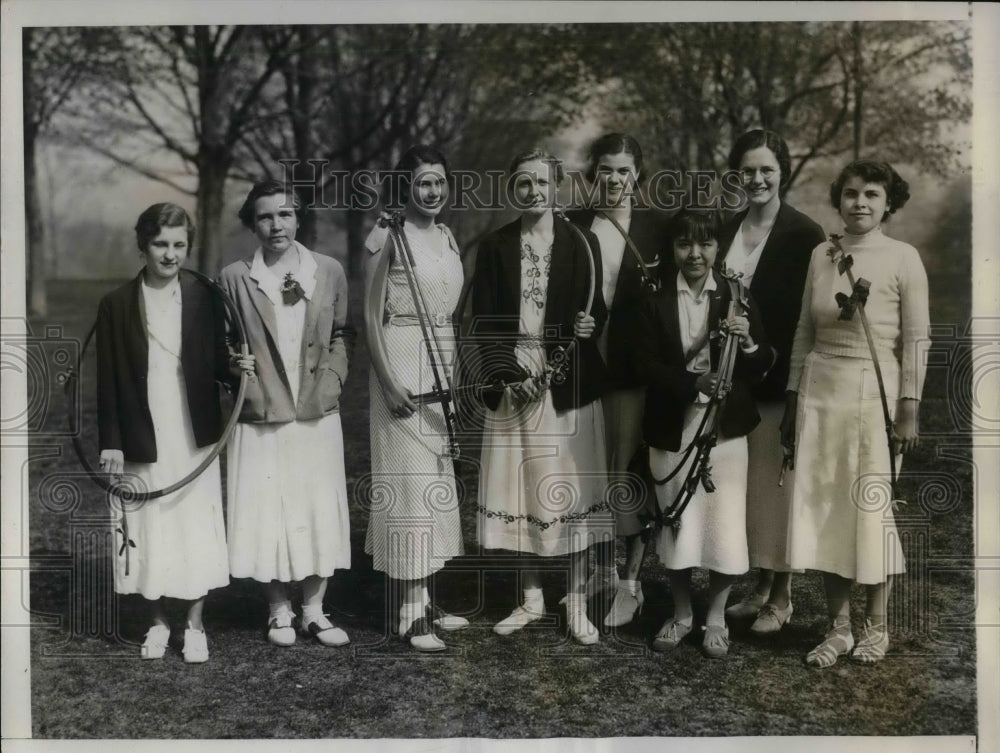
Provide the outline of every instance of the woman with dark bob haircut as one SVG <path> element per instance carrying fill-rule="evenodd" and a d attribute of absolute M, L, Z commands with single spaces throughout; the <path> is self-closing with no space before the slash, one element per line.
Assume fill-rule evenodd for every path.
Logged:
<path fill-rule="evenodd" d="M 843 319 L 837 295 L 853 293 L 846 275 L 840 273 L 832 242 L 820 244 L 812 254 L 791 356 L 786 411 L 782 424 L 782 444 L 794 448 L 796 473 L 789 530 L 789 557 L 792 568 L 823 570 L 831 628 L 822 642 L 806 655 L 807 665 L 828 667 L 844 654 L 861 663 L 880 662 L 890 646 L 885 612 L 893 575 L 906 570 L 889 496 L 882 490 L 891 466 L 879 388 L 875 377 L 871 350 L 859 315 Z M 853 275 L 871 282 L 865 309 L 889 404 L 894 455 L 907 452 L 917 445 L 919 404 L 926 367 L 924 352 L 929 339 L 928 286 L 926 273 L 916 248 L 882 234 L 882 224 L 909 199 L 908 185 L 888 163 L 863 160 L 850 163 L 832 184 L 829 198 L 844 222 L 843 251 L 853 259 Z M 852 581 L 867 586 L 866 619 L 856 646 L 851 627 L 849 599 Z"/>
<path fill-rule="evenodd" d="M 739 172 L 748 206 L 730 219 L 721 230 L 722 263 L 743 276 L 743 281 L 758 306 L 761 323 L 776 358 L 764 381 L 750 387 L 762 422 L 748 437 L 749 462 L 746 519 L 750 566 L 760 568 L 754 593 L 726 610 L 730 620 L 753 620 L 751 631 L 758 636 L 778 632 L 791 617 L 790 570 L 786 546 L 791 487 L 790 478 L 779 489 L 776 480 L 784 459 L 779 437 L 792 343 L 811 252 L 825 237 L 819 225 L 784 200 L 791 173 L 789 148 L 782 137 L 769 130 L 755 129 L 742 134 L 735 142 L 729 156 L 729 169 Z"/>
<path fill-rule="evenodd" d="M 665 243 L 665 217 L 640 203 L 638 189 L 645 179 L 642 149 L 636 139 L 624 133 L 608 133 L 595 140 L 589 148 L 586 177 L 595 190 L 587 207 L 567 213 L 570 220 L 594 233 L 599 243 L 603 273 L 603 296 L 609 309 L 608 324 L 597 339 L 597 347 L 608 368 L 603 402 L 608 469 L 612 485 L 619 480 L 642 441 L 642 417 L 646 391 L 630 358 L 639 306 L 648 289 L 644 282 L 657 279 L 659 261 L 670 253 Z M 603 621 L 608 628 L 628 624 L 643 607 L 643 595 L 638 575 L 645 544 L 640 535 L 642 524 L 633 504 L 615 511 L 617 535 L 624 537 L 626 554 L 624 575 L 620 580 L 614 565 L 614 541 L 594 546 L 597 566 L 587 585 L 588 598 L 609 590 L 614 592 L 614 599 Z"/>
<path fill-rule="evenodd" d="M 655 489 L 660 509 L 666 509 L 683 491 L 695 454 L 684 452 L 696 438 L 719 375 L 721 352 L 720 341 L 709 333 L 737 334 L 739 346 L 733 371 L 731 389 L 720 414 L 718 440 L 712 452 L 714 491 L 710 493 L 699 484 L 680 520 L 679 530 L 663 527 L 655 548 L 667 571 L 675 608 L 654 639 L 653 650 L 666 651 L 676 648 L 694 626 L 691 583 L 691 568 L 709 569 L 708 606 L 702 648 L 707 657 L 720 658 L 728 654 L 729 636 L 724 610 L 732 582 L 748 568 L 745 516 L 747 469 L 747 435 L 760 421 L 749 385 L 761 381 L 773 358 L 751 298 L 744 314 L 739 308 L 730 316 L 729 308 L 732 301 L 730 286 L 714 268 L 718 247 L 719 222 L 714 213 L 684 208 L 673 217 L 668 228 L 672 264 L 663 264 L 662 289 L 643 301 L 636 334 L 636 367 L 647 385 L 643 433 L 649 448 L 649 468 L 655 479 L 669 478 Z"/>
<path fill-rule="evenodd" d="M 256 360 L 257 378 L 250 383 L 228 455 L 228 519 L 230 567 L 232 576 L 262 582 L 269 605 L 268 640 L 277 646 L 289 646 L 296 640 L 296 628 L 327 647 L 348 644 L 348 635 L 323 614 L 323 601 L 329 575 L 350 565 L 349 523 L 339 398 L 348 369 L 348 289 L 345 273 L 337 260 L 310 251 L 295 240 L 298 223 L 298 202 L 293 191 L 275 180 L 254 184 L 238 215 L 260 244 L 252 254 L 222 269 L 220 281 L 242 313 L 250 349 Z M 288 583 L 302 581 L 302 618 L 293 614 Z"/>

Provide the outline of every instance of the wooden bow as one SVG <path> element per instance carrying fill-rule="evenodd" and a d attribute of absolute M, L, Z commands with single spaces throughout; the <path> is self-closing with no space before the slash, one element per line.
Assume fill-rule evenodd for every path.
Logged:
<path fill-rule="evenodd" d="M 678 464 L 668 475 L 661 479 L 652 479 L 656 485 L 663 485 L 679 473 L 693 453 L 695 457 L 688 467 L 686 478 L 674 499 L 664 511 L 655 505 L 655 520 L 651 522 L 656 531 L 668 524 L 675 532 L 679 529 L 681 516 L 695 493 L 699 484 L 709 493 L 716 491 L 710 463 L 711 452 L 718 440 L 719 426 L 728 396 L 732 387 L 732 377 L 739 348 L 740 335 L 730 330 L 725 336 L 721 351 L 716 382 L 708 404 L 693 438 L 685 450 Z M 741 279 L 743 275 L 724 267 L 720 274 L 727 282 L 730 293 L 728 318 L 748 313 L 749 303 Z M 653 531 L 647 529 L 647 538 Z"/>
<path fill-rule="evenodd" d="M 377 372 L 388 376 L 394 388 L 401 394 L 408 395 L 409 391 L 399 383 L 394 371 L 389 364 L 382 325 L 389 268 L 396 255 L 400 258 L 414 306 L 415 314 L 428 355 L 434 382 L 432 392 L 411 397 L 418 405 L 441 403 L 449 441 L 444 453 L 456 459 L 461 454 L 457 438 L 458 417 L 454 405 L 454 391 L 450 375 L 442 359 L 443 349 L 428 312 L 427 301 L 416 274 L 416 261 L 403 228 L 404 216 L 401 212 L 383 213 L 378 220 L 379 226 L 387 229 L 393 249 L 386 248 L 376 268 L 371 291 L 366 302 L 365 317 L 372 344 L 371 355 L 377 366 Z"/>

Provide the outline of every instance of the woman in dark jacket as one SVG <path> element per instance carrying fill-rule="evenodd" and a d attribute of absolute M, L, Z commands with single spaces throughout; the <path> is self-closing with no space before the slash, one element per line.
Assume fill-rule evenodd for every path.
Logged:
<path fill-rule="evenodd" d="M 744 274 L 743 280 L 759 307 L 762 324 L 776 353 L 776 361 L 763 382 L 752 388 L 762 424 L 749 436 L 749 465 L 747 511 L 747 535 L 751 567 L 761 568 L 756 588 L 752 595 L 729 609 L 728 617 L 754 619 L 751 629 L 758 636 L 779 631 L 793 613 L 790 598 L 790 570 L 786 548 L 793 472 L 788 472 L 782 488 L 776 483 L 783 459 L 779 433 L 789 369 L 789 359 L 811 252 L 825 237 L 818 224 L 782 200 L 791 175 L 789 150 L 783 139 L 771 131 L 753 130 L 737 138 L 729 157 L 729 168 L 740 171 L 749 206 L 725 224 L 719 238 L 726 265 Z"/>
<path fill-rule="evenodd" d="M 599 240 L 603 278 L 603 295 L 609 310 L 608 324 L 596 342 L 608 366 L 606 390 L 602 398 L 605 417 L 609 478 L 612 486 L 625 471 L 642 440 L 642 421 L 645 391 L 630 357 L 636 319 L 642 298 L 650 292 L 650 284 L 658 278 L 657 265 L 671 253 L 665 246 L 666 233 L 664 216 L 637 202 L 637 190 L 644 178 L 642 149 L 635 139 L 623 133 L 611 133 L 598 138 L 589 148 L 587 178 L 597 191 L 593 205 L 567 214 L 573 222 L 592 231 Z M 619 580 L 615 567 L 613 542 L 595 547 L 597 566 L 587 585 L 588 597 L 614 588 L 614 600 L 603 621 L 607 627 L 627 625 L 643 605 L 643 595 L 638 577 L 645 544 L 639 535 L 642 526 L 636 506 L 626 494 L 619 509 L 615 508 L 616 534 L 625 538 L 626 558 L 624 577 Z M 620 496 L 612 490 L 608 500 L 618 500 Z"/>
<path fill-rule="evenodd" d="M 135 279 L 105 296 L 100 302 L 97 325 L 100 468 L 114 476 L 127 472 L 130 485 L 149 491 L 174 484 L 202 463 L 222 434 L 222 418 L 217 381 L 230 379 L 222 303 L 206 285 L 181 269 L 194 238 L 194 227 L 184 209 L 170 202 L 152 205 L 139 216 L 135 229 L 139 251 L 145 266 Z M 229 584 L 219 465 L 217 458 L 196 478 L 173 494 L 122 509 L 129 525 L 118 528 L 128 534 L 115 561 L 115 591 L 121 594 L 141 594 L 149 603 L 153 623 L 142 646 L 143 659 L 163 659 L 170 633 L 164 597 L 186 600 L 188 608 L 183 652 L 186 663 L 199 663 L 208 660 L 208 648 L 201 618 L 207 590 Z M 253 358 L 238 359 L 251 372 Z"/>
<path fill-rule="evenodd" d="M 675 610 L 654 639 L 654 650 L 670 650 L 694 627 L 691 600 L 691 567 L 709 568 L 709 604 L 702 650 L 710 657 L 722 657 L 728 652 L 728 631 L 724 617 L 725 602 L 735 577 L 746 571 L 748 562 L 745 529 L 747 446 L 745 436 L 760 421 L 748 385 L 763 378 L 774 357 L 766 341 L 752 300 L 747 313 L 728 310 L 732 298 L 727 280 L 712 269 L 718 249 L 718 225 L 714 215 L 684 209 L 671 220 L 669 233 L 676 273 L 664 266 L 661 291 L 644 302 L 636 337 L 636 367 L 648 385 L 643 432 L 650 449 L 650 469 L 655 479 L 666 478 L 680 463 L 685 465 L 666 483 L 657 485 L 657 499 L 662 510 L 671 505 L 681 492 L 694 452 L 684 461 L 684 449 L 694 440 L 719 374 L 721 334 L 736 333 L 740 341 L 729 392 L 720 415 L 717 443 L 710 456 L 715 488 L 710 494 L 700 483 L 681 517 L 679 529 L 665 528 L 657 540 L 657 551 L 668 572 Z"/>
<path fill-rule="evenodd" d="M 608 316 L 600 292 L 600 266 L 591 267 L 592 254 L 566 221 L 553 215 L 555 193 L 563 172 L 560 161 L 538 149 L 515 157 L 510 169 L 514 200 L 522 217 L 490 234 L 479 247 L 473 286 L 475 320 L 472 331 L 479 344 L 484 379 L 510 385 L 485 397 L 491 413 L 487 417 L 479 488 L 480 540 L 483 547 L 504 549 L 546 557 L 570 555 L 571 566 L 567 610 L 569 629 L 574 638 L 583 643 L 596 643 L 599 634 L 586 615 L 585 574 L 587 550 L 592 541 L 612 536 L 611 517 L 604 502 L 606 481 L 603 415 L 599 398 L 604 382 L 603 363 L 594 342 Z M 523 573 L 524 602 L 493 628 L 498 634 L 507 635 L 544 616 L 545 609 L 538 570 L 528 570 Z M 562 381 L 550 369 L 559 352 L 569 355 Z M 590 313 L 585 312 L 591 283 L 595 292 Z M 582 231 L 596 251 L 597 240 L 588 231 Z"/>

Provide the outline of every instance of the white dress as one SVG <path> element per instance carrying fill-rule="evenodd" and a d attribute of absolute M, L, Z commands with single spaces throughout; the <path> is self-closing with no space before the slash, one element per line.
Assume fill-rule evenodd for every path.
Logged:
<path fill-rule="evenodd" d="M 373 556 L 373 568 L 395 579 L 412 580 L 426 577 L 443 568 L 447 560 L 463 553 L 460 513 L 452 458 L 447 455 L 448 435 L 441 404 L 424 405 L 406 420 L 394 417 L 387 408 L 377 373 L 370 369 L 371 509 L 364 550 Z M 442 352 L 435 351 L 438 364 L 450 375 L 456 345 L 450 317 L 457 305 L 463 282 L 463 264 L 446 228 L 438 224 L 433 246 L 427 244 L 423 234 L 409 232 L 407 224 L 404 228 L 415 259 L 415 271 L 428 308 Z M 388 319 L 382 327 L 389 364 L 402 385 L 416 395 L 432 391 L 435 383 L 425 343 L 398 249 L 388 275 L 384 312 Z M 385 233 L 374 232 L 369 241 L 371 251 L 382 250 Z"/>
<path fill-rule="evenodd" d="M 219 465 L 218 458 L 193 481 L 176 492 L 158 499 L 138 503 L 130 502 L 126 507 L 128 535 L 135 545 L 129 552 L 129 574 L 125 575 L 125 552 L 115 557 L 115 590 L 122 594 L 138 593 L 150 600 L 164 596 L 192 600 L 203 597 L 210 589 L 229 585 Z M 204 460 L 213 447 L 197 448 L 187 401 L 185 383 L 181 362 L 181 293 L 177 281 L 161 290 L 149 288 L 143 281 L 141 288 L 146 315 L 149 350 L 147 386 L 158 460 L 150 464 L 126 462 L 124 482 L 145 490 L 160 489 L 180 480 Z M 122 534 L 116 531 L 116 542 L 121 552 Z M 120 509 L 121 501 L 113 499 L 114 509 Z"/>
<path fill-rule="evenodd" d="M 796 423 L 796 468 L 788 543 L 790 562 L 793 568 L 822 570 L 865 584 L 883 583 L 888 575 L 905 572 L 903 553 L 895 525 L 889 490 L 889 453 L 881 402 L 868 345 L 859 316 L 841 322 L 835 296 L 837 292 L 851 293 L 849 282 L 827 255 L 828 242 L 813 251 L 792 352 L 788 389 L 799 390 Z M 844 252 L 854 257 L 853 274 L 872 283 L 866 308 L 885 384 L 890 412 L 894 416 L 898 398 L 919 399 L 926 366 L 924 352 L 929 341 L 927 278 L 918 253 L 912 246 L 886 237 L 877 229 L 863 236 L 844 235 Z M 901 457 L 895 459 L 898 474 Z"/>
<path fill-rule="evenodd" d="M 746 509 L 747 437 L 720 438 L 711 453 L 710 462 L 715 491 L 708 494 L 700 483 L 681 517 L 678 531 L 666 526 L 659 534 L 656 551 L 665 567 L 672 570 L 701 567 L 725 574 L 737 575 L 746 572 L 749 566 L 745 522 Z M 708 329 L 709 291 L 716 289 L 714 278 L 710 276 L 699 296 L 692 296 L 682 274 L 677 274 L 680 333 L 684 352 L 688 352 Z M 707 405 L 707 398 L 699 395 L 699 400 L 686 408 L 679 452 L 650 448 L 650 469 L 655 478 L 663 478 L 675 468 L 683 456 L 683 451 L 694 437 Z M 668 509 L 678 495 L 696 453 L 692 452 L 685 466 L 667 483 L 656 487 L 657 500 L 662 510 Z M 691 361 L 690 370 L 698 374 L 710 370 L 710 346 L 706 340 L 703 348 Z"/>
<path fill-rule="evenodd" d="M 315 575 L 325 577 L 350 566 L 350 538 L 343 442 L 340 414 L 335 412 L 318 419 L 275 424 L 238 422 L 230 445 L 227 470 L 230 567 L 233 577 L 249 577 L 260 582 L 293 582 Z M 273 306 L 278 330 L 278 352 L 293 392 L 293 402 L 297 402 L 300 376 L 300 357 L 306 309 L 305 298 L 292 305 L 283 304 L 280 291 L 281 280 L 268 269 L 258 251 L 252 263 L 251 274 Z M 315 289 L 316 264 L 310 254 L 301 252 L 298 279 L 308 299 Z"/>
<path fill-rule="evenodd" d="M 607 481 L 604 419 L 600 400 L 562 412 L 556 410 L 547 389 L 539 400 L 519 409 L 506 391 L 496 411 L 487 412 L 479 491 L 479 538 L 483 547 L 533 553 L 542 556 L 559 556 L 587 549 L 591 544 L 614 539 L 614 521 L 604 497 Z M 520 364 L 536 375 L 542 372 L 546 361 L 542 338 L 551 249 L 533 250 L 522 236 L 520 331 L 516 352 Z"/>

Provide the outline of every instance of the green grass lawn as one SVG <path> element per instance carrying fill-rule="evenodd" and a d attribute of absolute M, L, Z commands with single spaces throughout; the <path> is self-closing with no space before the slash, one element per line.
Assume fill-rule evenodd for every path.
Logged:
<path fill-rule="evenodd" d="M 31 608 L 38 624 L 31 631 L 32 718 L 36 738 L 584 737 L 758 735 L 972 735 L 976 730 L 972 467 L 968 416 L 955 394 L 965 388 L 957 368 L 944 365 L 930 369 L 921 416 L 924 445 L 906 461 L 904 489 L 911 504 L 897 517 L 910 570 L 893 595 L 893 650 L 885 662 L 871 667 L 842 662 L 825 672 L 806 669 L 801 658 L 823 636 L 825 613 L 820 577 L 812 572 L 793 579 L 795 616 L 777 640 L 760 640 L 734 625 L 729 657 L 716 661 L 702 658 L 696 637 L 667 656 L 650 652 L 647 642 L 672 609 L 663 569 L 651 555 L 642 578 L 647 601 L 641 618 L 588 648 L 567 639 L 564 612 L 556 603 L 565 589 L 565 561 L 546 562 L 546 623 L 501 639 L 489 630 L 518 600 L 516 568 L 526 562 L 476 556 L 474 443 L 469 443 L 463 479 L 470 493 L 462 521 L 468 554 L 438 575 L 435 585 L 441 605 L 471 618 L 471 629 L 444 636 L 450 648 L 444 655 L 421 656 L 386 634 L 386 584 L 362 550 L 367 520 L 359 500 L 352 500 L 352 569 L 332 578 L 326 606 L 351 635 L 351 647 L 332 650 L 304 640 L 289 649 L 274 648 L 265 639 L 266 604 L 257 586 L 244 580 L 209 595 L 204 614 L 212 658 L 206 665 L 186 666 L 177 647 L 161 662 L 140 662 L 137 647 L 147 626 L 140 598 L 107 595 L 109 556 L 99 537 L 87 538 L 81 532 L 104 531 L 105 503 L 97 488 L 73 475 L 79 470 L 68 439 L 45 434 L 65 427 L 65 402 L 54 376 L 42 431 L 32 438 L 30 477 Z M 349 491 L 368 471 L 367 353 L 360 338 L 342 404 Z M 51 284 L 52 315 L 42 324 L 61 324 L 65 338 L 82 338 L 94 318 L 97 300 L 113 283 L 55 283 Z M 931 281 L 935 323 L 968 321 L 967 281 L 937 278 Z M 83 427 L 96 455 L 92 352 L 83 376 Z M 74 497 L 57 496 L 50 485 L 63 477 L 80 493 Z M 937 347 L 959 363 L 964 351 L 942 339 Z M 352 284 L 355 322 L 361 323 L 359 285 Z M 751 583 L 748 576 L 733 591 L 740 599 Z M 697 574 L 695 590 L 704 595 L 704 574 Z M 604 615 L 597 604 L 591 614 L 597 623 Z"/>

